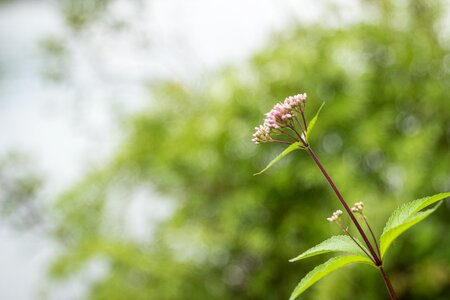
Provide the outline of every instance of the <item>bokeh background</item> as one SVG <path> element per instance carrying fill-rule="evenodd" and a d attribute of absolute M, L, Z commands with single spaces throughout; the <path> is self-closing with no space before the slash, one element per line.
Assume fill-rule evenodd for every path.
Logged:
<path fill-rule="evenodd" d="M 307 115 L 310 119 L 322 102 L 326 102 L 311 143 L 348 201 L 364 201 L 370 221 L 379 235 L 392 209 L 400 204 L 427 195 L 450 190 L 450 2 L 446 0 L 247 1 L 116 0 L 0 1 L 0 5 L 0 299 L 287 299 L 298 281 L 317 264 L 327 259 L 326 255 L 292 264 L 287 260 L 339 231 L 325 220 L 340 205 L 310 159 L 300 151 L 287 157 L 263 176 L 251 176 L 283 149 L 277 145 L 254 145 L 250 142 L 254 127 L 262 121 L 264 112 L 289 95 L 305 92 L 309 95 Z M 386 266 L 400 299 L 450 299 L 450 204 L 447 200 L 432 217 L 405 233 L 391 248 Z M 321 280 L 302 299 L 387 299 L 379 273 L 366 266 L 349 266 Z"/>

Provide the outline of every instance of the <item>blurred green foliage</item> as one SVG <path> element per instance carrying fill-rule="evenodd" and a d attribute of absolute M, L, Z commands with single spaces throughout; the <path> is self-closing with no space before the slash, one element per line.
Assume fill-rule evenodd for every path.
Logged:
<path fill-rule="evenodd" d="M 45 222 L 43 218 L 46 214 L 44 210 L 44 205 L 37 200 L 42 187 L 42 175 L 33 169 L 30 158 L 21 153 L 8 153 L 1 157 L 0 162 L 0 218 L 2 223 L 6 223 L 17 229 L 29 229 L 30 227 L 42 229 Z"/>
<path fill-rule="evenodd" d="M 64 0 L 57 3 L 61 6 L 65 20 L 68 26 L 76 31 L 83 29 L 87 26 L 101 18 L 108 6 L 112 1 L 110 0 Z"/>
<path fill-rule="evenodd" d="M 49 37 L 40 41 L 40 45 L 42 56 L 45 60 L 45 67 L 42 72 L 42 77 L 50 81 L 57 82 L 61 82 L 68 77 L 69 72 L 70 68 L 69 69 L 68 62 L 69 52 L 67 48 L 64 44 L 66 41 L 53 37 Z"/>
<path fill-rule="evenodd" d="M 300 151 L 288 156 L 264 175 L 251 176 L 283 149 L 275 145 L 254 146 L 250 141 L 254 126 L 262 121 L 264 113 L 286 96 L 305 91 L 309 96 L 307 111 L 311 117 L 323 101 L 327 103 L 315 128 L 311 143 L 348 201 L 365 201 L 368 216 L 378 235 L 393 208 L 404 202 L 450 189 L 450 109 L 450 63 L 449 40 L 441 34 L 442 8 L 438 1 L 406 1 L 396 7 L 393 1 L 365 1 L 375 16 L 374 21 L 335 28 L 320 26 L 300 26 L 276 37 L 246 64 L 221 70 L 194 88 L 175 82 L 165 82 L 151 87 L 153 100 L 147 110 L 133 117 L 125 126 L 126 137 L 118 154 L 107 166 L 90 175 L 60 199 L 52 212 L 58 221 L 57 235 L 65 249 L 52 267 L 51 274 L 58 279 L 69 278 L 97 259 L 107 263 L 106 273 L 91 285 L 89 299 L 286 299 L 300 279 L 317 263 L 327 258 L 321 257 L 298 263 L 287 263 L 289 259 L 339 231 L 324 219 L 340 205 L 308 156 Z M 447 201 L 432 218 L 409 231 L 392 247 L 387 268 L 400 299 L 450 299 L 450 209 Z M 360 266 L 337 272 L 315 285 L 303 299 L 387 299 L 383 283 L 377 272 L 368 267 Z M 126 214 L 137 189 L 155 190 L 173 206 L 173 214 L 142 239 L 133 239 L 126 235 L 124 227 L 132 215 Z"/>

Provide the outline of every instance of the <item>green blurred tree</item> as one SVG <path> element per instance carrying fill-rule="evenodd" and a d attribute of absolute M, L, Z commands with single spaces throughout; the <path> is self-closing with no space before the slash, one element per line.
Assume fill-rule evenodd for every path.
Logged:
<path fill-rule="evenodd" d="M 126 137 L 118 154 L 108 165 L 89 176 L 62 197 L 54 208 L 54 215 L 59 224 L 56 235 L 66 248 L 50 270 L 55 279 L 63 279 L 82 270 L 93 260 L 100 259 L 108 264 L 106 275 L 94 283 L 89 291 L 90 299 L 286 299 L 301 277 L 324 257 L 289 265 L 288 259 L 339 231 L 324 220 L 339 205 L 326 183 L 307 156 L 297 153 L 286 158 L 264 176 L 252 177 L 281 149 L 271 145 L 255 147 L 250 141 L 254 126 L 262 121 L 263 113 L 286 96 L 305 91 L 309 94 L 308 110 L 311 117 L 323 100 L 327 103 L 312 138 L 312 144 L 349 202 L 365 200 L 368 215 L 379 233 L 391 210 L 403 202 L 449 189 L 450 101 L 450 60 L 449 43 L 441 33 L 442 4 L 423 0 L 397 4 L 393 1 L 366 1 L 376 16 L 370 22 L 350 25 L 344 28 L 332 28 L 321 26 L 301 26 L 276 37 L 246 64 L 223 69 L 198 87 L 188 87 L 176 82 L 166 82 L 151 87 L 154 99 L 147 110 L 133 117 L 125 126 Z M 387 267 L 400 299 L 450 299 L 450 265 L 449 206 L 447 202 L 434 217 L 410 231 L 394 245 Z M 337 272 L 319 283 L 305 295 L 303 299 L 387 299 L 383 284 L 375 270 L 368 267 Z M 158 190 L 173 207 L 173 214 L 143 241 L 130 239 L 124 232 L 128 209 L 136 189 Z"/>
<path fill-rule="evenodd" d="M 16 229 L 21 230 L 32 228 L 38 229 L 40 232 L 45 231 L 47 224 L 45 205 L 39 201 L 39 198 L 43 182 L 42 175 L 33 165 L 30 158 L 23 153 L 15 152 L 9 152 L 0 158 L 0 222 L 8 224 Z"/>

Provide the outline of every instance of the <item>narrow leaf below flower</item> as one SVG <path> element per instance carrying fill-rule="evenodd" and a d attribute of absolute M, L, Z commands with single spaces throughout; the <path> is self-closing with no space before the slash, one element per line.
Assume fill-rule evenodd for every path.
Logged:
<path fill-rule="evenodd" d="M 289 146 L 275 158 L 262 170 L 259 172 L 254 174 L 254 176 L 259 175 L 265 172 L 266 171 L 281 159 L 291 152 L 298 149 L 302 149 L 302 147 L 300 144 L 300 142 L 295 142 Z"/>
<path fill-rule="evenodd" d="M 325 102 L 322 103 L 322 104 L 315 115 L 311 120 L 306 133 L 306 140 L 308 143 L 312 130 L 314 127 L 317 121 L 319 115 L 322 109 L 325 104 Z"/>

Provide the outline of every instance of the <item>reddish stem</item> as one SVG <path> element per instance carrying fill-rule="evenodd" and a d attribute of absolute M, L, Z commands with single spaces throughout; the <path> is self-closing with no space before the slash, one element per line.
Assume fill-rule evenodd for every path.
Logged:
<path fill-rule="evenodd" d="M 379 266 L 379 269 L 382 277 L 389 293 L 390 299 L 392 300 L 396 300 L 397 298 L 395 292 L 395 291 L 392 285 L 383 268 L 383 266 Z"/>
<path fill-rule="evenodd" d="M 361 215 L 363 219 L 371 234 L 373 240 L 375 244 L 379 257 L 381 258 L 381 254 L 379 246 L 373 231 L 366 218 L 364 215 L 364 214 L 361 213 Z"/>
<path fill-rule="evenodd" d="M 330 185 L 340 201 L 347 213 L 350 217 L 352 221 L 355 225 L 360 234 L 368 248 L 374 260 L 376 266 L 381 266 L 382 262 L 375 251 L 362 228 L 349 207 L 343 197 L 330 177 L 317 157 L 309 146 L 305 148 L 309 154 L 319 168 Z"/>
<path fill-rule="evenodd" d="M 306 119 L 304 114 L 304 110 L 302 109 L 300 110 L 303 121 L 305 126 L 305 130 L 309 129 L 307 127 Z"/>
<path fill-rule="evenodd" d="M 340 222 L 336 220 L 336 222 L 338 225 L 352 240 L 368 257 L 370 259 L 375 263 L 374 259 L 370 256 L 367 252 L 359 243 L 351 234 L 348 230 L 348 229 L 343 226 Z"/>

